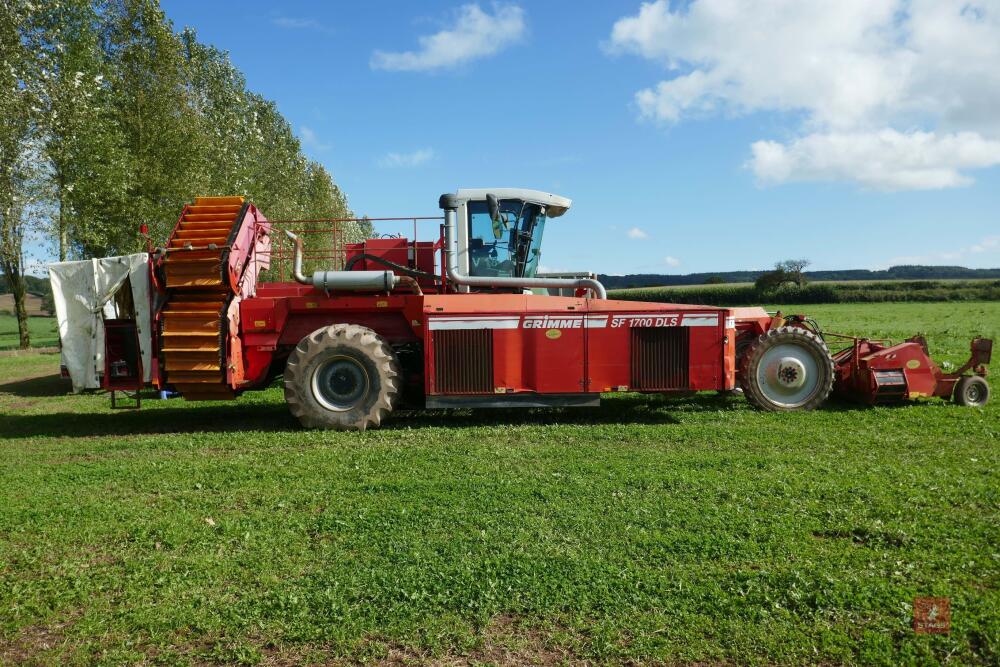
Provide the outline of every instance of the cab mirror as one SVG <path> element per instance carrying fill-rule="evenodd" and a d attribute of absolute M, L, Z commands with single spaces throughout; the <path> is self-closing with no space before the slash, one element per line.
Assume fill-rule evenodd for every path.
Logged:
<path fill-rule="evenodd" d="M 490 217 L 495 224 L 501 221 L 499 205 L 497 197 L 491 194 L 487 194 L 486 199 Z"/>

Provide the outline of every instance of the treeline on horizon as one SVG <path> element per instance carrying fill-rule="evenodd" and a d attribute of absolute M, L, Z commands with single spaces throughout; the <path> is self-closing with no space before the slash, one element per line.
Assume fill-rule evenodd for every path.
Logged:
<path fill-rule="evenodd" d="M 900 265 L 883 270 L 867 270 L 863 269 L 808 271 L 802 273 L 810 281 L 871 281 L 904 280 L 1000 279 L 1000 268 L 984 269 L 973 269 L 957 266 Z M 598 278 L 609 289 L 616 289 L 715 284 L 753 283 L 763 274 L 770 270 L 758 270 L 692 273 L 683 275 L 671 274 L 629 274 L 623 275 L 599 274 Z"/>
<path fill-rule="evenodd" d="M 1000 280 L 883 280 L 872 281 L 817 282 L 800 285 L 790 282 L 775 287 L 763 289 L 753 284 L 724 284 L 663 286 L 615 290 L 609 291 L 609 298 L 624 300 L 721 306 L 755 306 L 765 304 L 815 304 L 905 302 L 989 301 L 1000 300 Z"/>
<path fill-rule="evenodd" d="M 22 298 L 26 290 L 24 248 L 47 245 L 60 260 L 116 255 L 145 249 L 137 226 L 148 223 L 154 244 L 164 243 L 184 204 L 198 195 L 245 195 L 271 218 L 353 217 L 346 197 L 323 166 L 306 158 L 292 128 L 273 102 L 248 89 L 244 75 L 231 63 L 227 54 L 198 40 L 192 28 L 175 31 L 155 0 L 3 0 L 0 4 L 0 270 L 17 306 L 22 346 L 29 345 Z M 346 241 L 366 233 L 356 226 L 345 229 Z"/>

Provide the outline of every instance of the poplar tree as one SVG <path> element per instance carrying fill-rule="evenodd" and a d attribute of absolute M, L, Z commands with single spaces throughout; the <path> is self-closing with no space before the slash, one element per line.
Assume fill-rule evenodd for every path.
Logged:
<path fill-rule="evenodd" d="M 13 298 L 21 348 L 30 347 L 25 299 L 26 291 L 24 276 L 24 244 L 31 231 L 32 217 L 40 207 L 38 163 L 39 151 L 37 128 L 38 107 L 32 84 L 38 75 L 32 55 L 34 33 L 30 4 L 23 0 L 0 0 L 0 265 Z"/>
<path fill-rule="evenodd" d="M 176 222 L 182 203 L 199 194 L 197 186 L 205 182 L 206 166 L 201 159 L 202 135 L 187 80 L 181 42 L 168 23 L 155 0 L 113 0 L 105 9 L 105 54 L 111 93 L 114 99 L 112 119 L 122 133 L 131 175 L 126 188 L 125 206 L 110 213 L 103 251 L 109 253 L 134 251 L 141 246 L 136 228 L 141 223 L 148 223 L 153 238 L 165 238 Z"/>
<path fill-rule="evenodd" d="M 97 11 L 91 0 L 54 0 L 46 4 L 38 16 L 40 42 L 36 56 L 42 67 L 39 89 L 41 113 L 40 126 L 44 135 L 45 151 L 51 170 L 54 212 L 52 218 L 53 233 L 60 262 L 68 259 L 73 245 L 77 248 L 76 255 L 105 250 L 109 221 L 108 212 L 125 209 L 125 193 L 130 177 L 128 159 L 123 147 L 124 137 L 112 116 L 110 91 L 105 80 Z"/>

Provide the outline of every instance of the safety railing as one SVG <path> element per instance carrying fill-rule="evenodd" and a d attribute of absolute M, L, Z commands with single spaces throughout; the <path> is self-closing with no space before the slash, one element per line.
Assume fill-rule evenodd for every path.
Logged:
<path fill-rule="evenodd" d="M 423 233 L 424 240 L 439 241 L 441 216 L 430 217 L 410 216 L 409 217 L 355 218 L 269 219 L 270 233 L 270 250 L 261 254 L 259 262 L 269 264 L 269 268 L 261 272 L 260 281 L 265 282 L 284 282 L 290 280 L 294 246 L 284 231 L 290 231 L 303 240 L 303 269 L 308 274 L 315 270 L 342 270 L 346 260 L 345 244 L 363 241 L 370 238 L 395 238 L 406 236 L 410 242 L 420 240 L 420 224 L 426 228 L 428 222 L 437 222 L 432 233 L 429 229 Z M 395 231 L 379 233 L 377 227 L 393 226 Z M 412 223 L 412 236 L 408 235 Z"/>

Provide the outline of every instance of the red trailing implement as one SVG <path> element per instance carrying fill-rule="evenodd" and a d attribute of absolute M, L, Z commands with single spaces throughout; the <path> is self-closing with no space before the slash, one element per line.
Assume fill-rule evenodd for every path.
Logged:
<path fill-rule="evenodd" d="M 986 366 L 991 360 L 992 340 L 976 338 L 971 341 L 969 360 L 954 372 L 946 373 L 930 358 L 926 340 L 921 336 L 915 336 L 901 343 L 893 345 L 889 341 L 840 336 L 852 340 L 852 346 L 833 355 L 836 372 L 834 391 L 849 398 L 870 404 L 883 404 L 928 397 L 953 398 L 959 404 L 969 406 L 981 406 L 988 400 L 990 391 L 986 377 Z"/>

